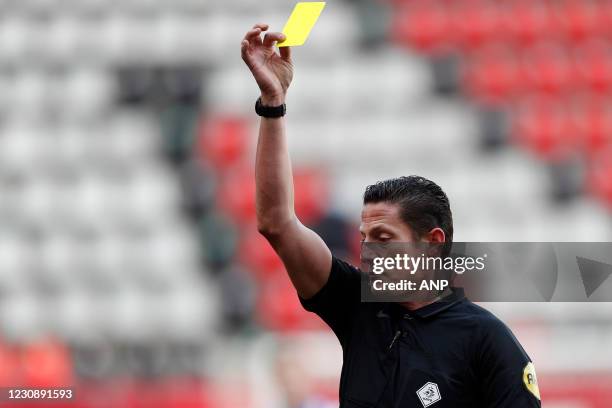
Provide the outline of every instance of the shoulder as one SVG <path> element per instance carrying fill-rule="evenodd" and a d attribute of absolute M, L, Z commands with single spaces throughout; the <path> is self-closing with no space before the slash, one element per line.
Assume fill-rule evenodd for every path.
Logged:
<path fill-rule="evenodd" d="M 495 356 L 495 359 L 517 359 L 521 361 L 529 361 L 529 358 L 518 339 L 507 324 L 488 310 L 469 301 L 467 307 L 470 309 L 475 327 L 472 338 L 476 353 L 486 358 L 489 356 Z"/>
<path fill-rule="evenodd" d="M 468 300 L 466 300 L 461 306 L 461 311 L 472 320 L 478 330 L 482 332 L 482 334 L 493 333 L 502 333 L 510 332 L 510 330 L 504 322 L 487 309 Z"/>
<path fill-rule="evenodd" d="M 490 349 L 495 350 L 512 348 L 522 352 L 522 347 L 512 331 L 504 322 L 490 311 L 466 299 L 454 308 L 452 315 L 461 322 L 463 327 L 468 329 L 469 333 L 470 343 L 473 345 L 475 353 L 484 352 Z"/>
<path fill-rule="evenodd" d="M 334 270 L 353 276 L 360 276 L 361 272 L 359 268 L 346 261 L 335 256 L 332 256 L 332 271 Z"/>

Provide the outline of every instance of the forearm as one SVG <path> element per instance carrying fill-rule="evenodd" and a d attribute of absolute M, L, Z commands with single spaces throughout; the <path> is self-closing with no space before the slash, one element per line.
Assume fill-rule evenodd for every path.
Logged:
<path fill-rule="evenodd" d="M 293 181 L 284 118 L 262 118 L 260 124 L 255 173 L 256 183 L 256 210 L 258 229 L 267 239 L 281 259 L 299 295 L 306 299 L 318 292 L 328 279 L 331 268 L 332 258 L 330 251 L 323 241 L 316 233 L 300 223 L 294 213 L 294 204 Z M 280 47 L 277 54 L 274 48 L 274 43 L 286 39 L 285 35 L 279 32 L 267 33 L 262 40 L 259 35 L 268 28 L 268 24 L 256 24 L 245 36 L 241 44 L 241 56 L 253 74 L 262 94 L 261 101 L 264 106 L 277 106 L 282 104 L 293 76 L 293 68 L 290 56 L 290 47 Z"/>
<path fill-rule="evenodd" d="M 256 179 L 256 205 L 258 228 L 264 234 L 274 234 L 285 225 L 295 219 L 293 196 L 293 181 L 285 125 L 285 118 L 262 118 L 260 124 L 259 135 L 257 147 L 255 175 Z M 279 100 L 272 101 L 261 98 L 264 104 L 278 104 Z"/>

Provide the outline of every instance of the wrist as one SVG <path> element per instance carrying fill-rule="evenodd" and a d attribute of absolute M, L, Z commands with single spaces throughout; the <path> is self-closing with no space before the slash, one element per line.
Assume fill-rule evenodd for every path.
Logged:
<path fill-rule="evenodd" d="M 261 101 L 264 106 L 279 106 L 285 103 L 285 96 L 283 95 L 274 95 L 262 94 L 261 97 Z"/>
<path fill-rule="evenodd" d="M 280 118 L 286 114 L 286 107 L 285 103 L 282 103 L 280 98 L 271 98 L 267 100 L 267 104 L 263 102 L 263 98 L 259 97 L 256 101 L 255 106 L 255 112 L 260 116 L 267 118 Z"/>

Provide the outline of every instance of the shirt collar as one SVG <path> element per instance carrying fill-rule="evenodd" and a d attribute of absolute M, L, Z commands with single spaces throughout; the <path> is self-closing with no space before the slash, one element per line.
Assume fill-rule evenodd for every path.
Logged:
<path fill-rule="evenodd" d="M 398 306 L 404 309 L 404 313 L 419 318 L 423 318 L 423 319 L 432 317 L 444 311 L 461 302 L 465 299 L 465 296 L 463 288 L 453 287 L 452 292 L 443 298 L 435 302 L 414 310 L 408 311 L 398 304 Z"/>

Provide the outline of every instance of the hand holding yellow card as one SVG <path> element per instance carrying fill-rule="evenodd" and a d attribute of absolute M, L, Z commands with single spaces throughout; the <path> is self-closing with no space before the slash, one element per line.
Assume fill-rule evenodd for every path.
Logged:
<path fill-rule="evenodd" d="M 325 6 L 326 2 L 299 2 L 296 5 L 285 26 L 282 31 L 286 38 L 284 41 L 277 43 L 277 47 L 294 46 L 303 45 Z"/>

